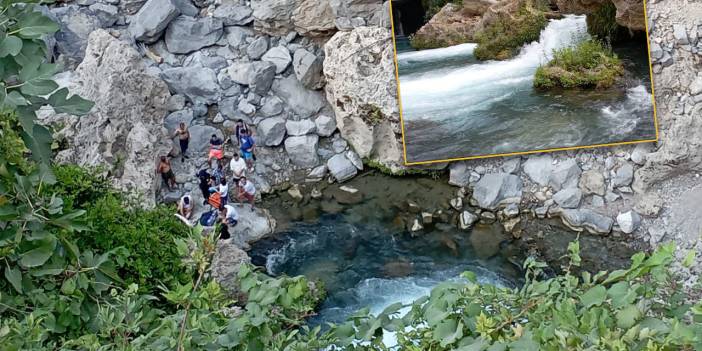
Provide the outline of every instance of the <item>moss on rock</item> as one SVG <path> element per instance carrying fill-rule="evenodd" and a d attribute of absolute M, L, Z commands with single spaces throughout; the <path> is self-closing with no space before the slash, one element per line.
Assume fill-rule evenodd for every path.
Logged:
<path fill-rule="evenodd" d="M 597 40 L 586 40 L 573 47 L 568 47 L 554 51 L 554 57 L 549 63 L 537 69 L 534 80 L 534 87 L 540 89 L 567 88 L 592 88 L 603 89 L 611 87 L 624 73 L 624 68 L 620 59 L 607 47 Z"/>
<path fill-rule="evenodd" d="M 500 15 L 483 29 L 475 34 L 474 38 L 478 45 L 474 52 L 475 57 L 480 60 L 503 60 L 508 59 L 516 55 L 524 44 L 538 40 L 541 32 L 547 26 L 547 20 L 544 12 L 540 5 L 536 8 L 528 5 L 524 5 L 514 14 L 505 13 Z"/>

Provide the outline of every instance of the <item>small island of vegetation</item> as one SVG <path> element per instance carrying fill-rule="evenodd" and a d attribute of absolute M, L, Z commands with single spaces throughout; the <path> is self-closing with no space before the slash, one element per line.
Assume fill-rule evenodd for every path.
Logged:
<path fill-rule="evenodd" d="M 553 59 L 547 64 L 538 68 L 535 74 L 534 87 L 539 89 L 566 88 L 590 88 L 605 89 L 611 87 L 624 72 L 623 62 L 610 49 L 597 40 L 591 39 L 582 42 L 575 46 L 563 48 L 554 52 Z"/>

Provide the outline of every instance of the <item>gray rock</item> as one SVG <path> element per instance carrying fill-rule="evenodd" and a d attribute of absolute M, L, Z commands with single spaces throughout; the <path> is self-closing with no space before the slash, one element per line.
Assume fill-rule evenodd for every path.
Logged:
<path fill-rule="evenodd" d="M 250 7 L 238 4 L 234 2 L 227 2 L 217 7 L 213 13 L 213 17 L 222 20 L 225 26 L 244 26 L 253 22 L 253 16 L 252 18 L 253 11 Z"/>
<path fill-rule="evenodd" d="M 268 49 L 268 42 L 267 38 L 262 36 L 263 37 L 259 37 L 249 44 L 246 51 L 248 56 L 253 60 L 256 60 L 260 58 L 265 54 Z"/>
<path fill-rule="evenodd" d="M 685 25 L 683 24 L 674 24 L 673 27 L 673 35 L 675 39 L 677 44 L 682 45 L 686 45 L 690 44 L 688 36 Z"/>
<path fill-rule="evenodd" d="M 664 204 L 663 200 L 660 196 L 655 193 L 651 192 L 646 192 L 648 193 L 640 194 L 637 198 L 636 204 L 634 208 L 637 212 L 645 216 L 651 217 L 658 216 Z"/>
<path fill-rule="evenodd" d="M 336 120 L 333 118 L 326 115 L 319 115 L 315 120 L 316 130 L 317 134 L 323 137 L 327 137 L 332 135 L 336 129 Z"/>
<path fill-rule="evenodd" d="M 254 26 L 257 30 L 271 35 L 280 36 L 286 35 L 289 31 L 294 30 L 305 36 L 328 36 L 334 31 L 334 15 L 327 1 L 309 0 L 258 0 L 251 3 L 253 10 Z"/>
<path fill-rule="evenodd" d="M 194 150 L 200 152 L 206 152 L 209 148 L 209 141 L 212 135 L 215 134 L 220 138 L 224 138 L 223 133 L 217 128 L 211 126 L 203 125 L 194 125 L 189 128 L 191 138 L 190 141 L 190 150 Z"/>
<path fill-rule="evenodd" d="M 346 156 L 359 171 L 362 171 L 364 168 L 363 162 L 362 160 L 356 152 L 352 150 L 348 150 L 345 154 Z"/>
<path fill-rule="evenodd" d="M 253 31 L 246 27 L 231 26 L 225 28 L 225 36 L 230 47 L 238 51 L 244 44 L 248 45 L 247 40 L 250 37 L 254 35 Z"/>
<path fill-rule="evenodd" d="M 502 173 L 484 175 L 481 180 L 476 183 L 473 194 L 473 199 L 477 202 L 478 206 L 484 209 L 494 210 L 500 206 L 520 202 L 522 194 L 522 183 L 518 176 Z"/>
<path fill-rule="evenodd" d="M 567 188 L 561 190 L 554 194 L 553 199 L 560 207 L 565 208 L 577 208 L 580 204 L 582 197 L 582 191 L 577 188 Z"/>
<path fill-rule="evenodd" d="M 607 192 L 605 195 L 605 199 L 607 203 L 612 203 L 619 199 L 620 197 L 621 196 L 611 191 L 607 191 Z"/>
<path fill-rule="evenodd" d="M 199 10 L 192 2 L 191 0 L 172 0 L 173 2 L 183 15 L 194 17 L 197 17 L 200 11 Z"/>
<path fill-rule="evenodd" d="M 259 111 L 263 116 L 268 117 L 274 116 L 278 115 L 283 112 L 284 104 L 282 100 L 276 96 L 267 96 L 262 99 L 262 105 Z"/>
<path fill-rule="evenodd" d="M 181 11 L 172 0 L 149 0 L 132 19 L 128 29 L 134 39 L 148 43 L 152 43 L 158 40 L 171 21 L 180 15 Z"/>
<path fill-rule="evenodd" d="M 244 85 L 249 85 L 253 91 L 260 95 L 265 95 L 270 89 L 275 76 L 275 65 L 269 62 L 262 61 L 252 62 L 237 63 L 227 69 L 234 82 Z"/>
<path fill-rule="evenodd" d="M 258 134 L 259 143 L 263 145 L 270 146 L 275 146 L 280 145 L 283 140 L 285 136 L 286 131 L 285 120 L 277 117 L 265 119 L 259 123 L 257 128 Z"/>
<path fill-rule="evenodd" d="M 303 136 L 291 136 L 285 139 L 285 149 L 289 156 L 292 164 L 299 167 L 308 168 L 316 167 L 319 163 L 319 159 L 317 153 L 317 147 L 319 139 L 318 135 L 305 135 Z"/>
<path fill-rule="evenodd" d="M 141 7 L 146 3 L 146 0 L 120 0 L 119 2 L 119 6 L 122 11 L 127 14 L 132 15 L 138 12 Z"/>
<path fill-rule="evenodd" d="M 304 49 L 299 49 L 294 52 L 293 61 L 293 65 L 294 71 L 298 79 L 306 88 L 313 89 L 320 89 L 323 85 L 322 67 L 323 59 Z"/>
<path fill-rule="evenodd" d="M 102 28 L 107 28 L 115 23 L 106 23 L 92 11 L 87 8 L 74 5 L 52 8 L 50 13 L 54 15 L 59 24 L 60 30 L 53 35 L 56 41 L 56 48 L 59 53 L 64 56 L 71 65 L 80 63 L 83 59 L 87 45 L 87 41 L 90 34 L 97 29 Z"/>
<path fill-rule="evenodd" d="M 185 95 L 193 103 L 198 102 L 206 104 L 211 104 L 217 102 L 221 97 L 221 93 L 215 72 L 211 69 L 207 68 L 189 67 L 180 67 L 163 70 L 161 77 L 168 85 L 171 90 L 179 94 Z"/>
<path fill-rule="evenodd" d="M 621 187 L 630 186 L 633 180 L 634 170 L 633 166 L 629 163 L 625 163 L 615 170 L 615 174 L 611 181 L 613 187 Z"/>
<path fill-rule="evenodd" d="M 605 194 L 605 185 L 604 176 L 598 171 L 593 169 L 583 172 L 579 182 L 579 187 L 582 191 L 584 195 L 597 194 L 595 195 L 604 196 Z"/>
<path fill-rule="evenodd" d="M 335 153 L 340 153 L 345 151 L 348 147 L 348 143 L 343 139 L 336 136 L 333 141 L 332 144 L 332 148 Z"/>
<path fill-rule="evenodd" d="M 690 85 L 690 93 L 693 95 L 697 95 L 701 93 L 702 93 L 702 75 L 698 75 L 695 79 Z"/>
<path fill-rule="evenodd" d="M 241 247 L 245 247 L 247 244 L 252 243 L 268 235 L 273 233 L 277 224 L 275 220 L 266 209 L 255 208 L 255 211 L 251 211 L 249 205 L 235 205 L 239 214 L 239 221 L 235 227 L 229 229 L 232 236 L 231 240 Z"/>
<path fill-rule="evenodd" d="M 582 231 L 584 229 L 593 234 L 607 234 L 611 231 L 613 224 L 613 220 L 610 218 L 588 209 L 566 209 L 561 212 L 561 218 L 564 224 L 575 231 Z"/>
<path fill-rule="evenodd" d="M 549 184 L 553 189 L 557 191 L 564 188 L 576 187 L 578 184 L 580 176 L 582 172 L 575 159 L 568 159 L 559 163 L 553 167 L 553 170 L 549 180 Z"/>
<path fill-rule="evenodd" d="M 263 61 L 267 61 L 273 63 L 276 67 L 276 73 L 279 74 L 285 71 L 292 61 L 289 50 L 283 46 L 276 46 L 267 51 L 261 58 Z"/>
<path fill-rule="evenodd" d="M 223 34 L 223 25 L 221 20 L 210 17 L 200 18 L 196 18 L 185 16 L 180 16 L 171 22 L 166 30 L 165 37 L 166 46 L 170 52 L 180 54 L 186 54 L 217 43 Z"/>
<path fill-rule="evenodd" d="M 326 175 L 327 171 L 328 170 L 326 165 L 322 165 L 317 167 L 316 167 L 309 172 L 307 176 L 308 179 L 315 179 L 320 180 Z"/>
<path fill-rule="evenodd" d="M 519 212 L 519 208 L 517 204 L 508 204 L 503 211 L 504 215 L 508 218 L 513 218 L 518 216 L 520 211 Z"/>
<path fill-rule="evenodd" d="M 336 18 L 336 26 L 341 30 L 349 30 L 355 27 L 368 25 L 371 26 L 387 26 L 389 22 L 389 11 L 383 5 L 383 1 L 361 0 L 355 0 L 351 1 L 345 0 L 330 0 L 329 3 Z"/>
<path fill-rule="evenodd" d="M 238 281 L 238 273 L 242 264 L 250 264 L 250 258 L 246 252 L 240 248 L 231 240 L 219 240 L 216 242 L 217 248 L 212 260 L 211 273 L 212 279 L 219 283 L 221 287 L 234 296 L 240 293 Z"/>
<path fill-rule="evenodd" d="M 465 162 L 458 162 L 454 163 L 451 163 L 449 167 L 449 184 L 452 185 L 461 187 L 466 186 L 470 183 L 470 175 L 471 171 L 468 167 Z"/>
<path fill-rule="evenodd" d="M 631 160 L 638 165 L 642 165 L 645 164 L 646 160 L 646 155 L 651 152 L 652 152 L 652 149 L 650 145 L 646 144 L 637 144 L 631 154 Z"/>
<path fill-rule="evenodd" d="M 327 167 L 329 171 L 336 181 L 343 182 L 352 178 L 357 174 L 358 170 L 350 160 L 343 154 L 337 154 L 329 159 L 327 162 Z"/>
<path fill-rule="evenodd" d="M 662 58 L 664 53 L 664 52 L 660 45 L 654 42 L 652 42 L 651 45 L 651 55 L 653 60 L 658 60 Z"/>
<path fill-rule="evenodd" d="M 624 213 L 621 213 L 616 217 L 617 223 L 622 231 L 627 234 L 633 233 L 640 226 L 641 222 L 641 218 L 639 214 L 633 211 L 629 211 Z"/>
<path fill-rule="evenodd" d="M 521 159 L 518 157 L 513 157 L 515 158 L 506 159 L 502 166 L 501 167 L 501 171 L 505 173 L 515 174 L 519 172 L 521 164 Z"/>
<path fill-rule="evenodd" d="M 230 120 L 236 120 L 238 115 L 238 99 L 235 97 L 229 97 L 221 100 L 218 103 L 219 112 L 226 118 Z"/>
<path fill-rule="evenodd" d="M 186 102 L 186 98 L 184 95 L 176 94 L 174 95 L 173 95 L 169 98 L 167 103 L 168 111 L 171 112 L 182 110 L 185 106 Z"/>
<path fill-rule="evenodd" d="M 547 154 L 547 155 L 534 156 L 530 156 L 524 164 L 523 167 L 524 172 L 527 174 L 532 181 L 542 186 L 547 186 L 549 182 L 553 168 L 552 164 L 553 160 L 551 156 Z"/>
<path fill-rule="evenodd" d="M 241 100 L 238 104 L 237 108 L 240 111 L 245 115 L 250 117 L 254 115 L 256 111 L 256 108 L 246 100 Z"/>
<path fill-rule="evenodd" d="M 308 118 L 318 113 L 326 104 L 324 97 L 320 92 L 306 89 L 293 75 L 284 78 L 275 80 L 272 86 L 272 90 L 287 103 L 291 110 L 297 115 L 302 118 Z"/>
<path fill-rule="evenodd" d="M 183 63 L 184 66 L 200 67 L 205 68 L 209 68 L 216 72 L 218 72 L 227 66 L 227 62 L 224 58 L 217 56 L 210 56 L 205 53 L 201 51 L 197 51 L 186 58 Z"/>
<path fill-rule="evenodd" d="M 464 230 L 468 229 L 475 223 L 479 220 L 479 217 L 473 214 L 468 211 L 463 211 L 460 216 L 459 227 Z"/>
<path fill-rule="evenodd" d="M 316 126 L 314 122 L 309 119 L 304 119 L 299 121 L 293 121 L 289 120 L 286 122 L 286 126 L 287 134 L 293 136 L 298 136 L 310 134 L 316 132 Z"/>
<path fill-rule="evenodd" d="M 177 128 L 182 121 L 186 126 L 190 126 L 194 118 L 192 110 L 180 110 L 182 111 L 177 111 L 170 114 L 166 117 L 164 121 L 164 125 L 167 129 L 169 133 L 173 133 Z"/>
<path fill-rule="evenodd" d="M 99 17 L 101 22 L 106 23 L 116 23 L 118 19 L 118 15 L 119 11 L 117 7 L 112 5 L 100 3 L 96 3 L 89 6 L 89 9 Z"/>
<path fill-rule="evenodd" d="M 598 195 L 593 195 L 592 199 L 591 200 L 591 205 L 596 208 L 601 208 L 605 206 L 604 198 Z"/>
<path fill-rule="evenodd" d="M 82 6 L 88 6 L 92 5 L 96 3 L 96 0 L 74 0 L 75 3 Z"/>

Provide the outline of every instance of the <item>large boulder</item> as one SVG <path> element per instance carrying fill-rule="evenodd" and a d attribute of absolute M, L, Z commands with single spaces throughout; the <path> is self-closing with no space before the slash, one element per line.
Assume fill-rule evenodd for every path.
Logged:
<path fill-rule="evenodd" d="M 504 206 L 510 204 L 520 204 L 522 195 L 522 183 L 519 177 L 511 174 L 501 173 L 487 174 L 480 179 L 476 184 L 473 193 L 473 198 L 482 209 L 495 210 L 500 206 Z"/>
<path fill-rule="evenodd" d="M 217 128 L 211 126 L 205 125 L 196 125 L 189 128 L 190 135 L 190 139 L 189 150 L 193 150 L 201 153 L 205 153 L 209 148 L 209 141 L 212 135 L 216 135 L 220 138 L 224 137 L 223 133 Z"/>
<path fill-rule="evenodd" d="M 576 186 L 582 172 L 575 159 L 567 159 L 553 165 L 553 158 L 549 155 L 541 155 L 539 156 L 533 156 L 528 158 L 523 167 L 524 171 L 532 181 L 542 186 L 549 186 L 557 191 L 566 188 L 571 188 Z"/>
<path fill-rule="evenodd" d="M 60 29 L 54 36 L 56 41 L 56 48 L 59 53 L 64 56 L 65 62 L 73 67 L 82 61 L 88 44 L 88 39 L 91 33 L 97 29 L 110 27 L 115 23 L 114 20 L 106 21 L 105 17 L 99 15 L 88 8 L 75 5 L 71 5 L 63 7 L 56 7 L 51 9 L 51 14 L 58 22 Z"/>
<path fill-rule="evenodd" d="M 166 46 L 171 53 L 182 54 L 186 54 L 214 44 L 223 36 L 223 22 L 219 19 L 210 17 L 200 18 L 195 18 L 187 16 L 180 16 L 171 22 L 166 31 L 165 38 Z"/>
<path fill-rule="evenodd" d="M 319 163 L 319 158 L 317 154 L 317 147 L 319 139 L 318 135 L 305 135 L 301 136 L 291 136 L 285 139 L 285 149 L 289 156 L 292 164 L 304 168 L 315 168 Z"/>
<path fill-rule="evenodd" d="M 313 116 L 322 110 L 326 104 L 323 95 L 319 92 L 307 89 L 301 83 L 293 74 L 285 78 L 277 79 L 273 82 L 272 88 L 273 92 L 284 100 L 293 112 L 301 118 L 308 118 Z"/>
<path fill-rule="evenodd" d="M 253 22 L 253 10 L 248 6 L 242 5 L 232 1 L 222 4 L 214 10 L 213 17 L 221 20 L 225 26 L 244 26 Z"/>
<path fill-rule="evenodd" d="M 221 97 L 221 91 L 216 74 L 212 69 L 195 67 L 181 67 L 166 69 L 161 73 L 161 77 L 175 93 L 181 94 L 186 96 L 193 102 L 199 102 L 207 104 L 211 104 L 217 102 Z"/>
<path fill-rule="evenodd" d="M 361 157 L 376 161 L 394 171 L 403 168 L 402 149 L 399 138 L 401 132 L 399 122 L 399 113 L 397 101 L 397 85 L 394 72 L 393 49 L 390 30 L 377 27 L 360 27 L 348 32 L 337 32 L 325 45 L 325 57 L 323 68 L 326 81 L 325 89 L 328 102 L 334 109 L 338 128 L 341 134 Z"/>
<path fill-rule="evenodd" d="M 616 9 L 616 15 L 615 17 L 617 24 L 633 30 L 641 31 L 645 30 L 645 19 L 643 1 L 639 0 L 611 0 Z M 592 14 L 596 12 L 610 0 L 556 0 L 555 2 L 559 10 L 564 13 L 581 14 Z"/>
<path fill-rule="evenodd" d="M 273 83 L 276 72 L 276 67 L 273 63 L 266 61 L 257 61 L 255 62 L 238 62 L 228 68 L 228 72 L 232 80 L 237 83 L 250 86 L 258 95 L 265 95 L 270 90 Z"/>
<path fill-rule="evenodd" d="M 326 115 L 319 115 L 315 120 L 316 131 L 319 136 L 326 137 L 331 136 L 336 130 L 336 120 L 333 118 Z"/>
<path fill-rule="evenodd" d="M 251 5 L 253 10 L 254 26 L 257 30 L 270 35 L 280 36 L 284 35 L 293 30 L 305 36 L 330 36 L 335 30 L 334 19 L 334 15 L 328 1 L 310 0 L 252 0 Z"/>
<path fill-rule="evenodd" d="M 250 244 L 267 236 L 273 233 L 277 224 L 276 220 L 272 217 L 269 211 L 265 209 L 257 208 L 252 212 L 249 205 L 235 205 L 238 211 L 239 216 L 239 220 L 236 226 L 230 228 L 231 240 L 240 247 L 245 248 Z"/>
<path fill-rule="evenodd" d="M 76 68 L 72 92 L 94 102 L 95 106 L 89 114 L 79 118 L 66 117 L 63 124 L 64 128 L 60 133 L 67 138 L 69 147 L 57 155 L 57 161 L 88 166 L 104 166 L 116 187 L 132 194 L 141 194 L 143 198 L 142 204 L 146 207 L 154 206 L 156 192 L 161 182 L 161 178 L 154 175 L 155 161 L 159 155 L 166 155 L 171 149 L 170 139 L 163 125 L 167 110 L 167 102 L 170 96 L 167 85 L 159 79 L 147 73 L 140 54 L 127 43 L 111 36 L 107 31 L 99 29 L 90 34 L 84 61 Z"/>
<path fill-rule="evenodd" d="M 480 22 L 482 16 L 495 1 L 491 0 L 478 0 L 474 1 L 466 1 L 461 5 L 452 3 L 448 3 L 414 34 L 413 39 L 413 43 L 421 45 L 421 43 L 430 43 L 434 45 L 449 46 L 461 44 L 474 40 L 473 36 Z"/>
<path fill-rule="evenodd" d="M 389 9 L 383 3 L 383 1 L 373 0 L 328 0 L 335 18 L 335 24 L 339 30 L 350 30 L 355 27 L 366 26 L 376 26 L 389 28 Z M 389 1 L 384 2 L 389 3 Z"/>
<path fill-rule="evenodd" d="M 242 264 L 249 264 L 251 260 L 245 251 L 240 248 L 231 240 L 218 240 L 216 250 L 212 262 L 211 274 L 212 278 L 220 284 L 225 290 L 234 295 L 239 292 L 238 283 L 238 273 Z"/>
<path fill-rule="evenodd" d="M 152 43 L 158 40 L 162 32 L 167 28 L 168 24 L 180 14 L 180 10 L 172 0 L 149 0 L 132 19 L 129 26 L 129 31 L 134 39 L 148 43 Z"/>
<path fill-rule="evenodd" d="M 263 145 L 270 146 L 276 146 L 280 144 L 285 136 L 286 130 L 286 123 L 284 119 L 276 117 L 265 119 L 258 124 L 258 135 L 259 143 Z"/>
<path fill-rule="evenodd" d="M 294 71 L 298 79 L 306 88 L 313 89 L 320 89 L 323 85 L 322 67 L 323 59 L 304 49 L 299 49 L 294 52 L 293 61 L 293 65 Z"/>
<path fill-rule="evenodd" d="M 285 71 L 285 70 L 290 64 L 292 60 L 289 50 L 283 46 L 277 46 L 270 49 L 263 55 L 261 59 L 272 63 L 276 66 L 276 73 L 279 74 Z"/>
<path fill-rule="evenodd" d="M 316 125 L 312 120 L 308 119 L 304 119 L 299 121 L 293 121 L 289 120 L 286 122 L 286 126 L 287 134 L 291 136 L 299 136 L 314 133 L 316 130 Z"/>
<path fill-rule="evenodd" d="M 334 179 L 341 183 L 352 178 L 357 174 L 358 170 L 352 162 L 343 154 L 337 154 L 329 159 L 327 162 L 327 167 Z"/>

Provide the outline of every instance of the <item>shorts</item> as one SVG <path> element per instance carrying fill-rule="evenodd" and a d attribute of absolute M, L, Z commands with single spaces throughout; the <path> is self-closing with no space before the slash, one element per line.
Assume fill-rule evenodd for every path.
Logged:
<path fill-rule="evenodd" d="M 253 158 L 253 152 L 249 152 L 245 151 L 242 150 L 242 158 L 245 160 L 249 160 Z"/>
<path fill-rule="evenodd" d="M 169 171 L 165 173 L 161 173 L 162 178 L 164 182 L 168 182 L 171 179 L 175 177 L 173 172 L 174 171 L 170 170 Z"/>
<path fill-rule="evenodd" d="M 184 155 L 187 151 L 189 143 L 189 139 L 180 139 L 179 142 L 182 155 L 183 153 Z"/>
<path fill-rule="evenodd" d="M 238 223 L 239 222 L 235 219 L 231 218 L 227 218 L 226 221 L 228 225 L 232 226 L 236 226 Z"/>
<path fill-rule="evenodd" d="M 223 157 L 223 150 L 219 149 L 210 149 L 209 154 L 209 158 L 210 158 L 214 157 L 218 159 L 222 159 Z"/>
<path fill-rule="evenodd" d="M 243 196 L 247 201 L 252 202 L 253 202 L 255 198 L 254 194 L 251 194 L 244 192 L 243 193 L 241 196 Z"/>

